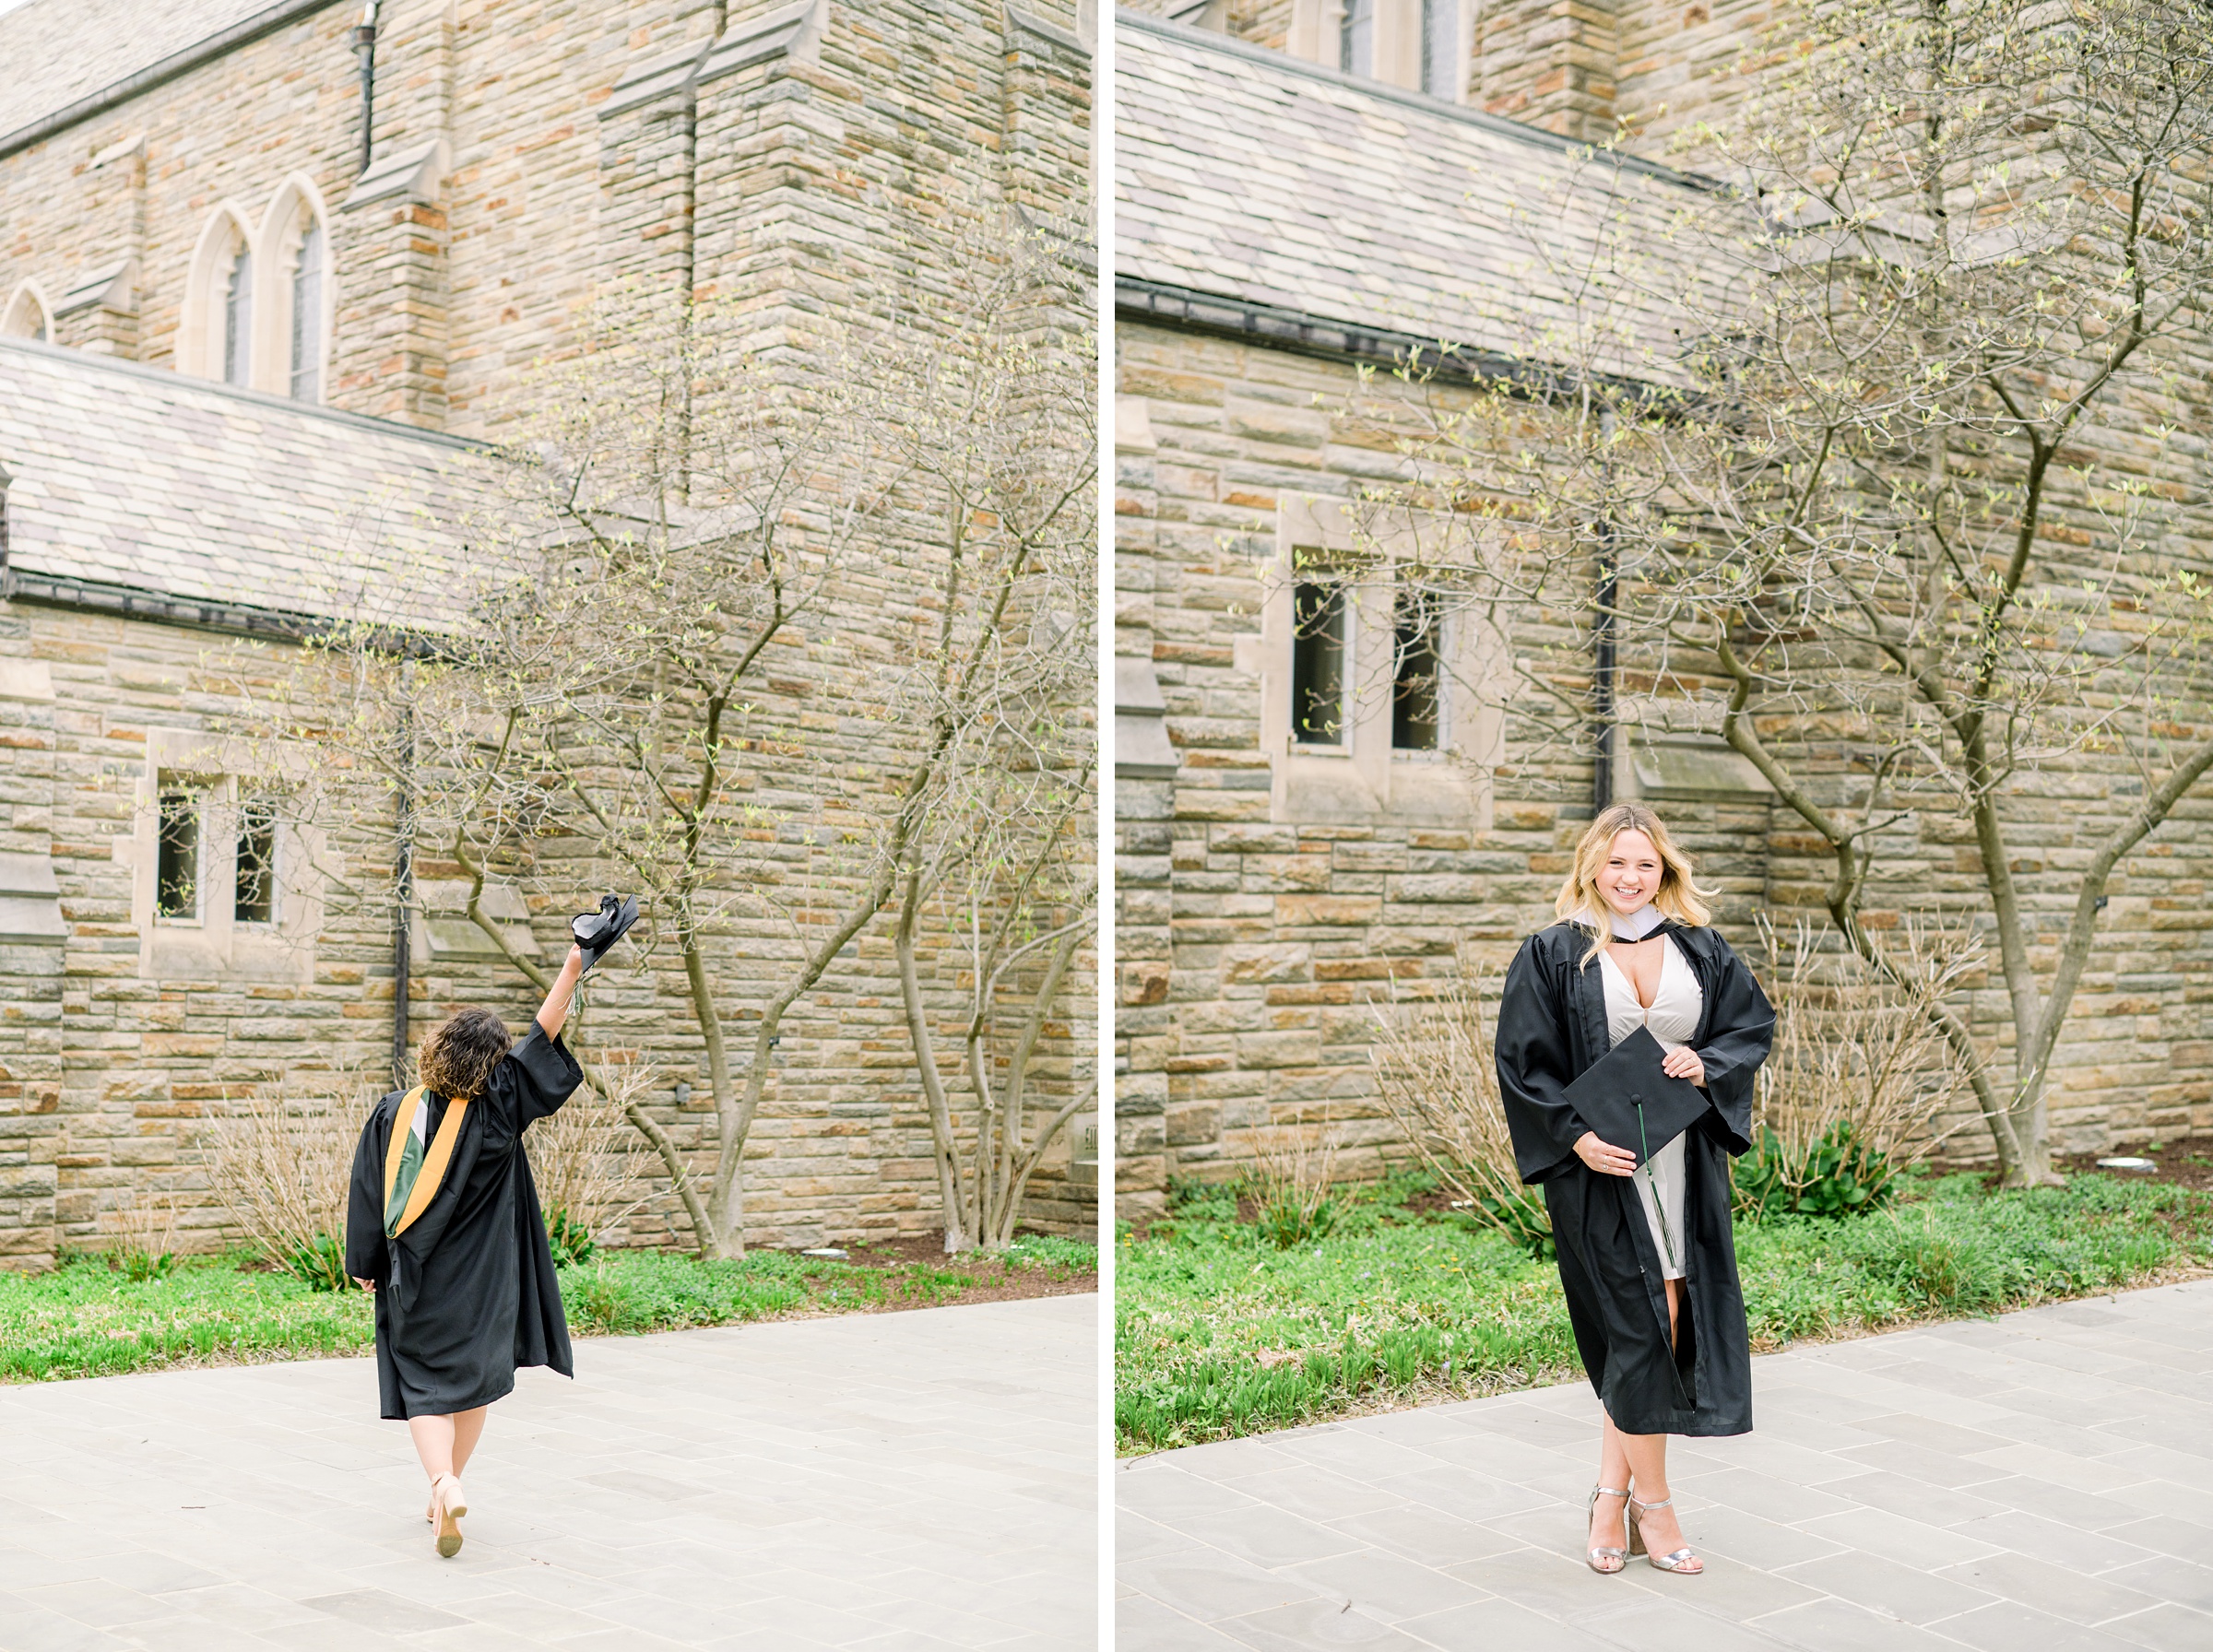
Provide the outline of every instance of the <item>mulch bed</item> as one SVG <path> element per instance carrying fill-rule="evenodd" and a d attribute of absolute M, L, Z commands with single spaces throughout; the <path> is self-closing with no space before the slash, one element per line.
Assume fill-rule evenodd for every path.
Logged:
<path fill-rule="evenodd" d="M 941 1236 L 929 1233 L 842 1245 L 849 1267 L 883 1268 L 918 1266 L 963 1275 L 974 1281 L 956 1299 L 961 1304 L 1095 1292 L 1099 1289 L 1096 1268 L 1065 1268 L 1055 1267 L 1012 1267 L 982 1252 L 947 1257 Z M 901 1302 L 885 1304 L 882 1311 L 897 1311 L 916 1304 Z"/>
<path fill-rule="evenodd" d="M 2096 1170 L 2099 1157 L 2133 1157 L 2154 1160 L 2157 1169 L 2132 1173 L 2113 1171 L 2101 1174 L 2135 1174 L 2148 1180 L 2163 1181 L 2195 1189 L 2213 1189 L 2213 1138 L 2184 1138 L 2111 1150 L 2105 1152 L 2055 1156 L 2055 1165 L 2064 1175 Z"/>

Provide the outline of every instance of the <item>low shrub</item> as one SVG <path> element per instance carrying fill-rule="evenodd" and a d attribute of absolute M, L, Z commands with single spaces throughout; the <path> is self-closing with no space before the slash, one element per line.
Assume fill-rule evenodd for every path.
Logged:
<path fill-rule="evenodd" d="M 292 1245 L 277 1258 L 279 1266 L 314 1291 L 339 1292 L 359 1289 L 345 1269 L 343 1244 L 327 1232 L 319 1232 Z"/>
<path fill-rule="evenodd" d="M 1286 1137 L 1268 1138 L 1255 1132 L 1253 1165 L 1246 1171 L 1237 1186 L 1254 1205 L 1260 1232 L 1282 1250 L 1326 1237 L 1336 1226 L 1343 1208 L 1332 1184 L 1334 1148 L 1321 1134 L 1296 1128 Z"/>
<path fill-rule="evenodd" d="M 571 1215 L 566 1208 L 556 1206 L 546 1210 L 545 1224 L 551 1254 L 557 1268 L 574 1267 L 591 1260 L 597 1248 L 589 1227 Z"/>
<path fill-rule="evenodd" d="M 1862 1137 L 1849 1120 L 1839 1120 L 1795 1151 L 1773 1128 L 1762 1128 L 1752 1150 L 1732 1163 L 1735 1206 L 1740 1211 L 1759 1216 L 1797 1213 L 1831 1219 L 1871 1211 L 1890 1201 L 1899 1174 L 1888 1157 Z"/>

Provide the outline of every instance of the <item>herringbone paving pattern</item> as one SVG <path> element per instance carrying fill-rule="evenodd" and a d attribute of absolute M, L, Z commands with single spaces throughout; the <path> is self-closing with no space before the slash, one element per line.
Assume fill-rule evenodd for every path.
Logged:
<path fill-rule="evenodd" d="M 1755 1360 L 1755 1434 L 1671 1446 L 1671 1478 L 1686 1532 L 1709 1562 L 1705 1575 L 1676 1578 L 1633 1561 L 1623 1575 L 1601 1577 L 1581 1564 L 1581 1504 L 1593 1478 L 1598 1410 L 1586 1383 L 1157 1454 L 1120 1469 L 1117 1652 L 1357 1646 L 1414 1652 L 1743 1652 L 1778 1647 L 1841 1652 L 2207 1652 L 2213 1647 L 2213 1280 L 1782 1352 Z"/>
<path fill-rule="evenodd" d="M 366 1360 L 325 1361 L 0 1387 L 0 1646 L 6 1652 L 807 1652 L 822 1646 L 882 1652 L 1067 1652 L 1096 1642 L 1096 1296 L 1085 1295 L 577 1342 L 577 1381 L 531 1370 L 492 1411 L 484 1445 L 466 1477 L 472 1506 L 460 1555 L 441 1563 L 420 1517 L 425 1485 L 401 1424 L 377 1422 L 374 1371 Z"/>

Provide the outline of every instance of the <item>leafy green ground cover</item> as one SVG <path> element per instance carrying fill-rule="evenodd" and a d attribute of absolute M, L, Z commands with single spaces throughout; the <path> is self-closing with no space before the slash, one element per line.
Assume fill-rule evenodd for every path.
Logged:
<path fill-rule="evenodd" d="M 1406 1176 L 1364 1189 L 1339 1189 L 1336 1223 L 1323 1237 L 1280 1249 L 1220 1190 L 1188 1189 L 1142 1239 L 1125 1232 L 1117 1249 L 1117 1431 L 1122 1451 L 1132 1454 L 1320 1421 L 1327 1417 L 1569 1380 L 1580 1374 L 1556 1271 L 1464 1213 L 1438 1208 L 1422 1176 Z M 1882 1210 L 1840 1220 L 1786 1215 L 1737 1222 L 1736 1242 L 1755 1351 L 1938 1318 L 1987 1313 L 2145 1282 L 2213 1263 L 2213 1196 L 2186 1187 L 2087 1174 L 2062 1187 L 1992 1194 L 1973 1175 L 1904 1180 L 1899 1199 Z"/>
<path fill-rule="evenodd" d="M 361 1291 L 315 1292 L 288 1272 L 255 1270 L 249 1253 L 181 1259 L 164 1277 L 134 1280 L 101 1258 L 83 1258 L 42 1275 L 0 1273 L 0 1382 L 107 1375 L 171 1365 L 243 1363 L 366 1353 L 374 1336 L 371 1298 Z M 603 1250 L 592 1261 L 561 1270 L 560 1280 L 573 1333 L 638 1333 L 776 1317 L 871 1311 L 1094 1288 L 1096 1248 L 1076 1240 L 1024 1238 L 1002 1258 L 845 1261 L 759 1251 L 741 1260 L 702 1263 L 684 1256 Z"/>

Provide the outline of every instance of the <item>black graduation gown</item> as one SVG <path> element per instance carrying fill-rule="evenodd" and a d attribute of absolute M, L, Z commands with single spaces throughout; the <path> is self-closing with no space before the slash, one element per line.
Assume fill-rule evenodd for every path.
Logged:
<path fill-rule="evenodd" d="M 1752 1429 L 1748 1335 L 1734 1246 L 1727 1157 L 1748 1150 L 1754 1076 L 1772 1043 L 1773 1011 L 1756 979 L 1714 928 L 1665 922 L 1661 928 L 1679 945 L 1699 982 L 1704 1002 L 1692 1047 L 1703 1061 L 1711 1106 L 1685 1135 L 1686 1300 L 1688 1307 L 1671 1358 L 1663 1273 L 1633 1180 L 1592 1172 L 1572 1150 L 1587 1127 L 1561 1092 L 1610 1048 L 1601 966 L 1580 967 L 1590 932 L 1562 921 L 1526 939 L 1509 971 L 1497 1020 L 1497 1061 L 1502 1098 L 1522 1181 L 1543 1186 L 1553 1226 L 1562 1282 L 1580 1359 L 1609 1417 L 1627 1433 L 1729 1436 Z"/>
<path fill-rule="evenodd" d="M 375 1349 L 383 1418 L 448 1414 L 490 1403 L 510 1393 L 517 1367 L 541 1364 L 573 1377 L 571 1350 L 550 1250 L 522 1140 L 527 1126 L 557 1111 L 583 1080 L 580 1068 L 557 1037 L 549 1039 L 534 1021 L 529 1032 L 493 1068 L 485 1096 L 467 1109 L 444 1182 L 416 1221 L 396 1239 L 386 1239 L 383 1224 L 385 1152 L 402 1092 L 390 1092 L 377 1103 L 362 1131 L 351 1178 L 346 1251 L 348 1274 L 375 1280 Z M 432 1139 L 446 1110 L 444 1097 L 426 1096 Z"/>

